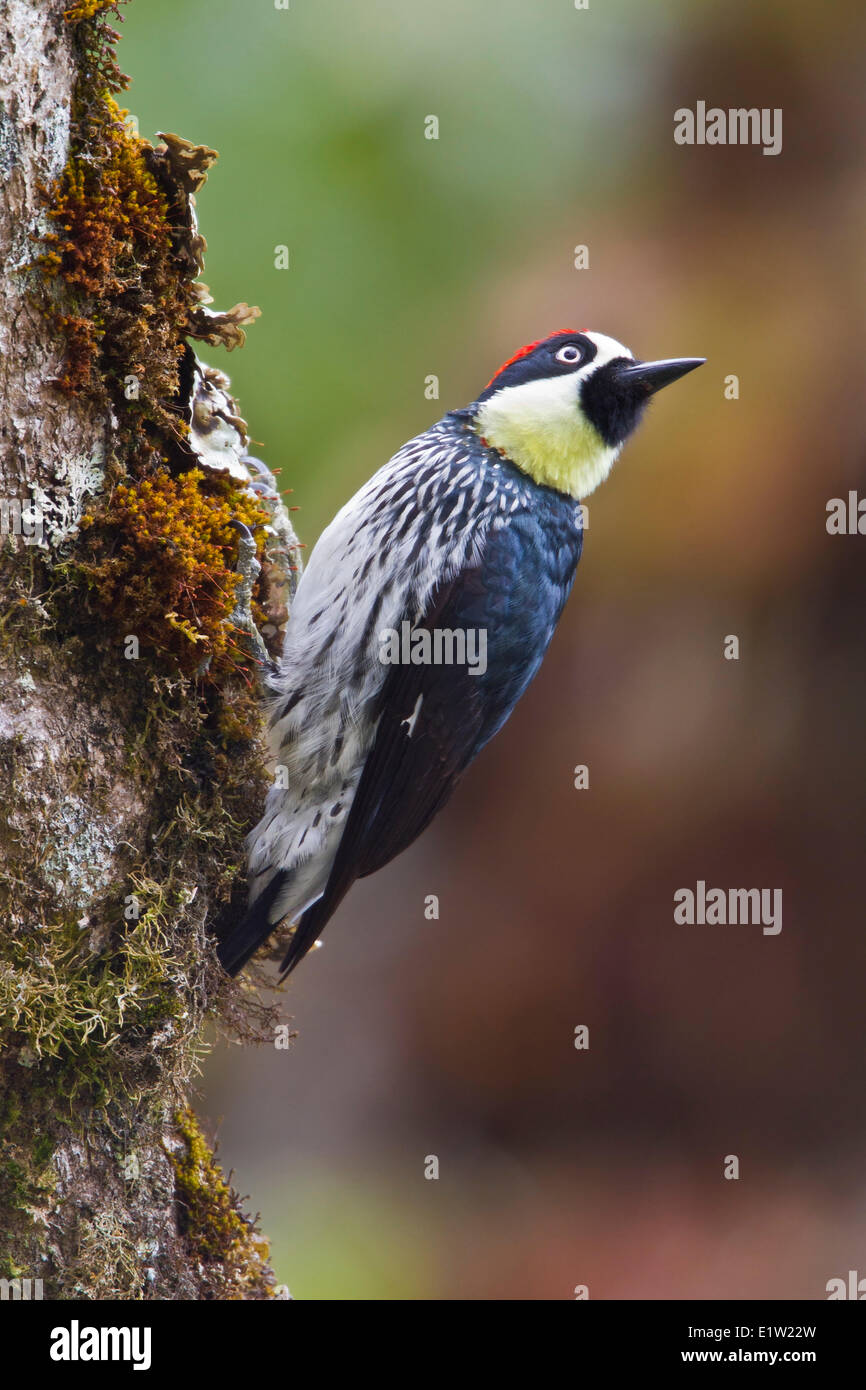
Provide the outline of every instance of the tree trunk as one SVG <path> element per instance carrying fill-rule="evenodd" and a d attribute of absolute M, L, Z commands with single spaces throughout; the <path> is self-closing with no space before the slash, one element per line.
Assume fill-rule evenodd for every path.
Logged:
<path fill-rule="evenodd" d="M 126 84 L 116 68 L 105 0 L 0 0 L 0 245 L 4 268 L 0 288 L 0 505 L 3 603 L 0 633 L 0 1275 L 0 1293 L 51 1298 L 262 1299 L 282 1295 L 268 1266 L 267 1245 L 222 1177 L 187 1105 L 186 1090 L 202 1052 L 201 1027 L 217 1012 L 244 1036 L 272 1035 L 272 1020 L 249 986 L 230 986 L 215 963 L 210 933 L 237 913 L 244 892 L 243 837 L 258 815 L 267 785 L 255 673 L 238 610 L 238 520 L 252 531 L 262 566 L 254 612 L 272 652 L 279 647 L 297 544 L 270 475 L 246 455 L 247 434 L 223 376 L 197 361 L 188 339 L 239 347 L 254 309 L 209 312 L 198 276 L 204 244 L 194 228 L 193 195 L 216 155 L 169 135 L 155 149 L 131 131 L 113 97 Z"/>

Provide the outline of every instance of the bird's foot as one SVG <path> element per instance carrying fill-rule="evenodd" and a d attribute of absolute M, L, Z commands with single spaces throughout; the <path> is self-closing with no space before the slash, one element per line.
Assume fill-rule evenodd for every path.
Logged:
<path fill-rule="evenodd" d="M 234 518 L 231 523 L 239 532 L 238 547 L 238 558 L 235 572 L 241 579 L 237 587 L 235 607 L 227 621 L 246 636 L 252 655 L 268 672 L 273 666 L 273 662 L 255 623 L 252 610 L 252 593 L 262 567 L 256 555 L 256 543 L 248 526 Z"/>

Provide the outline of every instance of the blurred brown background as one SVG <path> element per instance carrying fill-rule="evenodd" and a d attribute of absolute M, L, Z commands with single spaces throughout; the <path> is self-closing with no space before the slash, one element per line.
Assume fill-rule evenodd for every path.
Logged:
<path fill-rule="evenodd" d="M 294 0 L 288 13 L 228 0 L 151 0 L 128 11 L 121 52 L 142 134 L 166 128 L 220 148 L 222 158 L 199 202 L 217 308 L 245 297 L 264 309 L 245 350 L 227 363 L 262 455 L 293 489 L 301 535 L 310 545 L 335 509 L 406 438 L 470 399 L 516 346 L 569 323 L 614 334 L 641 356 L 706 355 L 707 367 L 665 393 L 590 508 L 590 525 L 574 594 L 537 682 L 431 830 L 397 862 L 357 887 L 281 999 L 299 1034 L 291 1052 L 220 1047 L 207 1064 L 200 1107 L 273 1241 L 278 1272 L 302 1298 L 569 1298 L 580 1283 L 596 1298 L 824 1298 L 827 1279 L 866 1269 L 864 831 L 864 537 L 826 534 L 827 500 L 866 487 L 863 416 L 864 22 L 861 6 L 839 0 L 830 10 L 802 0 L 640 6 L 631 0 L 576 11 L 567 0 L 368 4 Z M 674 145 L 673 112 L 697 104 L 783 108 L 783 152 Z M 674 924 L 673 893 L 701 878 L 710 886 L 782 888 L 784 930 Z M 740 1180 L 723 1180 L 724 1155 L 740 1156 Z M 273 247 L 290 246 L 291 270 L 273 269 Z M 740 636 L 740 661 L 723 660 L 725 635 Z M 574 245 L 589 246 L 590 269 L 573 269 Z M 440 140 L 422 138 L 426 115 L 439 115 Z M 427 374 L 440 376 L 440 401 L 424 400 Z M 577 763 L 589 765 L 590 790 L 573 789 Z M 440 1180 L 424 1180 L 425 1155 L 439 1156 Z M 576 1025 L 589 1025 L 590 1050 L 574 1050 Z M 442 916 L 425 921 L 424 896 L 436 893 Z M 729 373 L 739 376 L 740 400 L 724 398 Z"/>

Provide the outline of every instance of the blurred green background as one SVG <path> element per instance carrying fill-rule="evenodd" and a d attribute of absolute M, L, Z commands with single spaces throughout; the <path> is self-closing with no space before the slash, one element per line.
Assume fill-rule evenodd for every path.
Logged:
<path fill-rule="evenodd" d="M 826 535 L 826 501 L 864 485 L 862 371 L 864 255 L 864 20 L 861 5 L 839 0 L 830 13 L 806 0 L 572 4 L 570 0 L 404 0 L 390 4 L 255 0 L 140 0 L 125 11 L 119 54 L 142 135 L 168 130 L 221 151 L 198 205 L 215 308 L 246 299 L 264 310 L 241 353 L 203 355 L 229 372 L 260 454 L 292 490 L 300 536 L 309 546 L 338 506 L 408 437 L 471 398 L 518 345 L 566 325 L 612 333 L 641 356 L 706 355 L 709 365 L 663 396 L 590 508 L 590 525 L 574 595 L 537 683 L 427 835 L 397 862 L 357 887 L 282 998 L 299 1036 L 290 1052 L 220 1047 L 207 1064 L 201 1109 L 272 1240 L 278 1274 L 299 1298 L 569 1298 L 580 1283 L 595 1297 L 823 1297 L 826 1280 L 866 1266 L 863 864 L 864 701 L 863 538 Z M 783 888 L 785 919 L 778 938 L 751 927 L 676 927 L 671 895 L 700 878 L 714 885 Z M 696 104 L 783 108 L 783 151 L 674 145 L 673 111 Z M 721 657 L 726 634 L 740 636 L 740 662 Z M 740 1155 L 740 1181 L 721 1178 L 728 1153 Z M 590 790 L 573 790 L 575 764 L 589 764 Z M 440 895 L 440 921 L 424 920 L 424 897 Z M 579 1023 L 590 1025 L 589 1052 L 572 1047 Z M 276 246 L 289 246 L 290 269 L 274 269 Z M 423 1178 L 429 1154 L 440 1158 L 439 1181 Z M 574 269 L 575 246 L 589 247 L 589 269 Z M 439 377 L 440 400 L 424 398 L 427 375 Z M 439 140 L 424 139 L 426 116 L 439 117 Z M 724 398 L 729 373 L 739 376 L 739 400 Z"/>

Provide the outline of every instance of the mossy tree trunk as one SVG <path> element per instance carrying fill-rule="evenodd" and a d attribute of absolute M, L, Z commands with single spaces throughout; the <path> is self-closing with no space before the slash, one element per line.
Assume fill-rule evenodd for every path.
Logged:
<path fill-rule="evenodd" d="M 168 135 L 155 149 L 131 130 L 113 97 L 126 85 L 114 62 L 107 0 L 0 0 L 0 255 L 0 406 L 0 491 L 3 610 L 0 627 L 0 1279 L 40 1281 L 44 1298 L 268 1298 L 277 1294 L 265 1244 L 221 1176 L 186 1104 L 204 1022 L 219 1008 L 239 1030 L 269 1029 L 252 996 L 226 984 L 215 962 L 210 932 L 236 912 L 243 893 L 243 836 L 257 816 L 266 787 L 255 669 L 234 618 L 238 519 L 254 534 L 262 567 L 256 615 L 272 647 L 278 645 L 295 553 L 291 526 L 270 478 L 246 456 L 246 430 L 221 374 L 198 362 L 189 339 L 237 347 L 254 312 L 243 304 L 223 315 L 210 312 L 198 276 L 204 245 L 196 230 L 192 198 L 215 154 Z"/>

